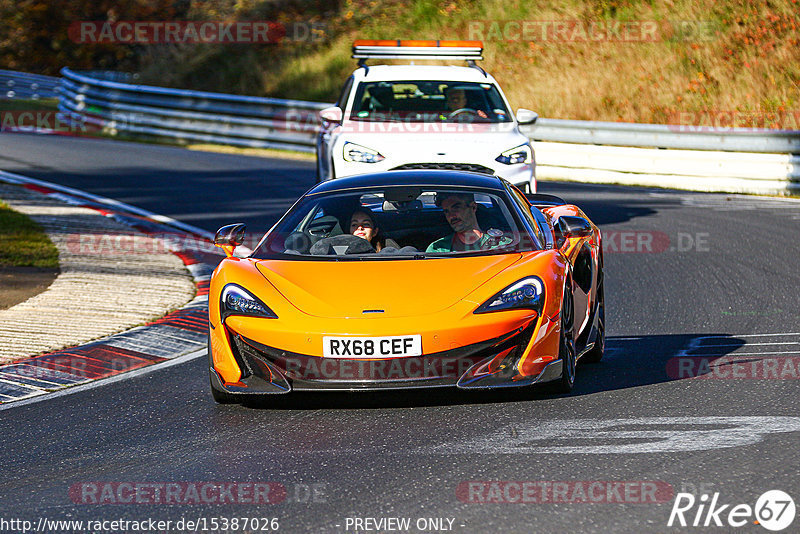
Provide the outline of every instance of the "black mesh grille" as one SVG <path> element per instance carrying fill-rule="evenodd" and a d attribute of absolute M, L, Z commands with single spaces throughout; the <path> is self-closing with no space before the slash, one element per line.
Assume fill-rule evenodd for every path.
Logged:
<path fill-rule="evenodd" d="M 241 371 L 243 378 L 254 374 L 249 359 L 260 356 L 259 352 L 242 340 L 240 336 L 236 334 L 232 334 L 231 337 L 233 341 L 232 345 L 234 358 L 236 359 Z"/>
<path fill-rule="evenodd" d="M 477 164 L 455 163 L 414 163 L 410 164 L 406 164 L 396 167 L 390 170 L 424 170 L 428 169 L 437 170 L 448 170 L 467 171 L 493 175 L 494 171 L 490 168 Z"/>

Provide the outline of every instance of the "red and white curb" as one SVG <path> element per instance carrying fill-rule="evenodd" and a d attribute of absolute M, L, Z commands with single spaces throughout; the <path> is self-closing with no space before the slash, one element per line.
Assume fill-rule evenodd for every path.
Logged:
<path fill-rule="evenodd" d="M 143 369 L 155 365 L 162 367 L 168 362 L 177 363 L 205 355 L 208 325 L 208 288 L 210 275 L 215 266 L 203 259 L 213 249 L 210 232 L 117 201 L 48 182 L 0 171 L 0 181 L 25 187 L 68 203 L 96 210 L 106 216 L 111 217 L 148 235 L 171 236 L 170 248 L 183 262 L 192 275 L 197 289 L 196 297 L 185 306 L 151 323 L 80 346 L 28 358 L 0 367 L 0 404 L 37 397 L 66 388 L 76 391 L 99 379 L 119 378 L 140 375 Z M 180 243 L 205 243 L 209 245 L 203 250 L 182 248 Z"/>

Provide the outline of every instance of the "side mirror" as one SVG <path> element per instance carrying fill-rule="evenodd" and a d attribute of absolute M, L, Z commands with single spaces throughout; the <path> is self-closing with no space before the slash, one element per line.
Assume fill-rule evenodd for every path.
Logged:
<path fill-rule="evenodd" d="M 319 116 L 322 120 L 335 123 L 341 123 L 343 118 L 343 112 L 341 108 L 337 106 L 333 106 L 324 109 L 319 112 Z"/>
<path fill-rule="evenodd" d="M 590 223 L 583 217 L 571 216 L 563 216 L 559 218 L 555 227 L 556 247 L 561 248 L 567 239 L 588 237 L 592 235 L 592 228 Z"/>
<path fill-rule="evenodd" d="M 519 124 L 532 124 L 536 122 L 539 117 L 537 113 L 527 109 L 521 108 L 516 111 L 516 118 Z"/>
<path fill-rule="evenodd" d="M 236 223 L 238 224 L 227 225 L 222 227 L 216 232 L 214 240 L 214 245 L 223 249 L 228 257 L 232 257 L 235 248 L 243 243 L 246 230 L 246 225 L 243 223 Z"/>

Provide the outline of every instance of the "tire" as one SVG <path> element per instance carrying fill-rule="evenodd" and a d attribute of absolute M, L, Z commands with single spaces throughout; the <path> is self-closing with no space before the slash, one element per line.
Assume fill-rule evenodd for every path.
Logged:
<path fill-rule="evenodd" d="M 564 299 L 561 312 L 561 332 L 559 350 L 559 356 L 563 363 L 562 368 L 562 375 L 560 379 L 554 383 L 554 392 L 563 394 L 570 393 L 574 386 L 576 371 L 576 351 L 573 337 L 574 331 L 574 310 L 572 297 L 571 293 L 565 290 Z"/>
<path fill-rule="evenodd" d="M 604 285 L 603 276 L 601 270 L 601 278 L 598 285 L 598 303 L 599 309 L 598 332 L 594 347 L 588 352 L 581 357 L 581 362 L 594 363 L 600 362 L 604 354 L 605 338 L 605 324 L 604 301 Z"/>
<path fill-rule="evenodd" d="M 213 377 L 213 361 L 211 345 L 209 335 L 208 342 L 208 354 L 209 376 L 209 380 L 212 397 L 217 404 L 233 404 L 238 402 L 235 396 L 227 392 L 218 389 L 214 386 Z"/>

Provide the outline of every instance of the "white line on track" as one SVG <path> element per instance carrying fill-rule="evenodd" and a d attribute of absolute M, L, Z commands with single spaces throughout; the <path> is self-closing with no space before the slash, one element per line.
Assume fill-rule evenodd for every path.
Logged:
<path fill-rule="evenodd" d="M 161 215 L 118 201 L 61 185 L 0 170 L 0 181 L 17 185 L 30 184 L 39 186 L 87 200 L 103 205 L 116 208 L 122 211 L 141 216 L 203 237 L 213 241 L 214 235 L 210 232 L 176 220 L 166 216 Z M 140 376 L 192 360 L 207 354 L 207 349 L 203 348 L 184 355 L 142 368 L 75 386 L 64 388 L 54 392 L 46 392 L 18 400 L 7 401 L 0 405 L 0 411 L 11 409 L 111 384 Z M 250 251 L 244 247 L 240 247 L 239 252 L 249 256 Z M 61 200 L 69 201 L 67 197 Z"/>
<path fill-rule="evenodd" d="M 720 339 L 737 338 L 760 337 L 783 336 L 795 336 L 800 335 L 800 331 L 796 333 L 779 333 L 757 334 L 744 334 L 736 335 L 732 334 L 720 335 L 713 335 L 701 336 L 697 339 Z"/>
<path fill-rule="evenodd" d="M 743 345 L 738 343 L 728 344 L 706 345 L 699 345 L 698 348 L 706 348 L 729 347 L 755 346 L 778 345 L 800 345 L 800 341 L 795 342 L 777 342 L 755 343 L 746 343 Z"/>
<path fill-rule="evenodd" d="M 178 357 L 145 367 L 106 378 L 95 380 L 91 382 L 72 387 L 68 387 L 60 390 L 17 401 L 11 401 L 0 405 L 0 411 L 11 409 L 36 403 L 45 400 L 49 400 L 68 395 L 105 386 L 125 380 L 145 375 L 176 365 L 182 364 L 200 357 L 207 355 L 207 349 L 203 348 L 198 350 Z"/>
<path fill-rule="evenodd" d="M 613 419 L 533 420 L 493 429 L 483 435 L 475 433 L 466 439 L 411 449 L 410 454 L 439 454 L 444 455 L 477 454 L 497 455 L 504 454 L 629 454 L 678 453 L 755 445 L 771 434 L 800 432 L 800 417 L 786 417 L 761 415 L 728 417 L 649 417 Z"/>
<path fill-rule="evenodd" d="M 112 199 L 65 186 L 0 170 L 0 181 L 16 184 L 32 184 L 62 192 L 107 206 L 116 208 L 122 211 L 141 216 L 160 223 L 164 224 L 198 235 L 213 242 L 214 234 L 206 230 L 182 222 L 167 216 L 161 215 Z M 238 255 L 247 256 L 253 252 L 246 247 L 238 247 L 237 251 Z"/>
<path fill-rule="evenodd" d="M 11 183 L 22 184 L 32 184 L 62 192 L 96 202 L 96 203 L 115 207 L 127 212 L 142 216 L 200 235 L 213 241 L 213 234 L 203 229 L 186 224 L 166 216 L 156 214 L 152 212 L 118 201 L 109 198 L 96 195 L 76 189 L 61 185 L 4 171 L 0 171 L 0 178 Z"/>
<path fill-rule="evenodd" d="M 688 357 L 723 357 L 727 358 L 739 356 L 757 356 L 764 355 L 785 354 L 789 354 L 800 355 L 800 351 L 788 351 L 784 352 L 756 352 L 742 353 L 738 352 L 724 353 L 695 353 L 682 355 Z"/>

